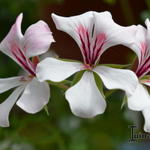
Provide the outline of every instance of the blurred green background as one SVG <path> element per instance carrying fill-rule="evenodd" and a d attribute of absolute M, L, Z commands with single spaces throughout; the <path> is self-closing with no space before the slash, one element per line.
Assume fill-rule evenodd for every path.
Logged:
<path fill-rule="evenodd" d="M 92 119 L 81 119 L 73 115 L 70 110 L 69 106 L 64 97 L 64 91 L 56 86 L 51 86 L 51 98 L 48 107 L 50 115 L 48 116 L 44 110 L 37 114 L 33 115 L 27 114 L 17 107 L 14 107 L 10 116 L 10 122 L 11 126 L 8 128 L 0 128 L 0 150 L 149 150 L 150 144 L 148 143 L 129 143 L 130 133 L 129 125 L 134 124 L 138 126 L 138 129 L 142 131 L 143 123 L 140 113 L 128 111 L 126 108 L 121 109 L 121 105 L 123 96 L 123 92 L 119 91 L 116 92 L 106 99 L 108 106 L 105 113 Z M 52 12 L 65 16 L 76 15 L 91 10 L 100 11 L 104 11 L 106 10 L 111 11 L 115 21 L 122 25 L 129 25 L 133 24 L 144 23 L 145 18 L 150 17 L 150 0 L 0 0 L 0 40 L 2 40 L 8 32 L 20 12 L 24 12 L 24 17 L 22 27 L 23 32 L 31 24 L 41 19 L 45 21 L 49 24 L 57 43 L 53 44 L 51 49 L 55 50 L 61 58 L 81 59 L 80 53 L 79 49 L 73 40 L 67 35 L 56 30 L 50 16 Z M 129 49 L 119 46 L 110 49 L 102 58 L 102 63 L 118 63 L 122 64 L 129 63 L 135 55 Z M 1 53 L 0 56 L 0 77 L 9 77 L 17 75 L 20 71 L 20 67 L 8 57 Z M 5 93 L 0 95 L 0 99 L 1 101 L 5 100 L 10 92 Z"/>

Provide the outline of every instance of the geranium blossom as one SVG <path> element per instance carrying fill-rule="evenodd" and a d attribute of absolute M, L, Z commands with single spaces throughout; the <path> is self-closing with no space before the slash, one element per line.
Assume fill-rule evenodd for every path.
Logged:
<path fill-rule="evenodd" d="M 120 44 L 124 45 L 128 44 L 132 44 L 133 40 L 133 36 L 135 32 L 135 26 L 123 27 L 119 25 L 114 22 L 110 13 L 108 12 L 96 13 L 98 12 L 88 12 L 78 16 L 68 17 L 63 17 L 53 14 L 52 13 L 52 17 L 58 30 L 61 30 L 67 33 L 74 38 L 78 45 L 81 51 L 83 58 L 83 63 L 71 61 L 71 62 L 56 59 L 52 58 L 47 58 L 39 63 L 37 67 L 37 76 L 40 81 L 50 80 L 54 82 L 61 82 L 75 73 L 80 71 L 85 70 L 80 80 L 73 86 L 66 91 L 65 95 L 70 105 L 72 112 L 79 117 L 83 117 L 88 118 L 93 117 L 98 114 L 102 114 L 105 110 L 106 106 L 106 102 L 103 95 L 99 90 L 95 81 L 94 76 L 95 72 L 102 80 L 105 86 L 109 89 L 121 89 L 125 91 L 129 96 L 133 93 L 137 85 L 138 81 L 136 75 L 132 71 L 120 69 L 111 68 L 107 66 L 98 65 L 101 56 L 105 50 L 112 46 Z"/>
<path fill-rule="evenodd" d="M 25 111 L 29 113 L 35 113 L 39 111 L 48 103 L 50 95 L 50 91 L 49 86 L 46 82 L 40 82 L 36 77 L 36 67 L 39 61 L 37 55 L 39 55 L 46 52 L 49 48 L 50 44 L 55 41 L 54 40 L 52 34 L 47 24 L 43 21 L 39 21 L 36 23 L 32 25 L 26 30 L 24 35 L 22 34 L 21 29 L 21 24 L 23 16 L 23 14 L 20 14 L 17 18 L 15 23 L 12 27 L 8 34 L 0 44 L 0 49 L 2 52 L 10 57 L 17 63 L 26 71 L 27 75 L 25 76 L 21 76 L 2 79 L 0 79 L 0 93 L 2 93 L 9 90 L 10 89 L 17 87 L 12 93 L 5 101 L 0 104 L 0 126 L 4 127 L 9 126 L 9 113 L 14 105 L 17 101 L 17 105 Z M 30 57 L 34 57 L 31 61 Z"/>
<path fill-rule="evenodd" d="M 140 25 L 137 26 L 137 31 L 135 35 L 135 40 L 134 44 L 131 44 L 130 46 L 133 51 L 137 54 L 139 62 L 138 61 L 138 66 L 135 72 L 137 76 L 139 79 L 139 83 L 136 90 L 135 91 L 132 96 L 128 96 L 128 107 L 132 110 L 138 111 L 142 111 L 145 118 L 145 123 L 144 130 L 150 132 L 150 96 L 147 89 L 146 90 L 146 86 L 150 86 L 150 76 L 146 76 L 150 71 L 150 23 L 148 19 L 145 21 L 147 28 L 147 29 L 144 27 Z"/>

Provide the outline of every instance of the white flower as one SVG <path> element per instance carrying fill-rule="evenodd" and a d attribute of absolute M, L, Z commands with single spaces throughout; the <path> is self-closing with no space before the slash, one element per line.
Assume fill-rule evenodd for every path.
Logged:
<path fill-rule="evenodd" d="M 139 62 L 138 61 L 138 66 L 135 72 L 137 76 L 139 79 L 139 83 L 135 91 L 132 96 L 128 96 L 128 107 L 132 110 L 138 111 L 142 111 L 145 119 L 145 123 L 144 130 L 148 132 L 150 132 L 150 96 L 145 86 L 150 86 L 150 78 L 144 77 L 146 74 L 147 76 L 150 71 L 150 23 L 148 19 L 146 19 L 145 24 L 146 22 L 147 29 L 140 25 L 137 26 L 137 31 L 135 35 L 135 39 L 134 43 L 130 45 L 130 48 L 137 54 Z"/>
<path fill-rule="evenodd" d="M 85 70 L 85 71 L 79 82 L 67 90 L 65 94 L 66 98 L 70 105 L 72 112 L 77 116 L 87 118 L 93 117 L 98 114 L 102 114 L 105 110 L 106 106 L 105 100 L 102 94 L 99 90 L 95 81 L 94 77 L 94 73 L 98 74 L 98 75 L 102 80 L 105 86 L 109 89 L 121 89 L 127 92 L 129 95 L 133 93 L 138 81 L 136 76 L 132 71 L 120 69 L 116 69 L 105 66 L 99 66 L 97 65 L 103 52 L 110 47 L 119 44 L 128 44 L 133 42 L 133 37 L 135 26 L 128 27 L 124 27 L 120 26 L 113 21 L 110 13 L 108 12 L 96 13 L 98 12 L 88 12 L 81 15 L 72 17 L 62 17 L 52 14 L 53 19 L 57 28 L 67 33 L 73 37 L 77 43 L 80 48 L 83 58 L 84 63 L 76 62 L 69 62 L 56 59 L 52 58 L 47 58 L 39 63 L 37 67 L 37 76 L 40 81 L 50 80 L 54 82 L 59 82 L 64 80 L 69 77 L 75 73 L 80 71 Z"/>
<path fill-rule="evenodd" d="M 38 57 L 36 57 L 36 56 L 46 52 L 48 50 L 51 43 L 54 42 L 51 31 L 50 30 L 48 26 L 44 21 L 40 21 L 30 26 L 26 31 L 24 35 L 22 34 L 21 29 L 21 24 L 23 16 L 23 14 L 20 14 L 17 18 L 15 23 L 12 27 L 8 34 L 0 44 L 0 49 L 2 52 L 10 57 L 17 63 L 26 71 L 28 75 L 26 76 L 22 76 L 14 77 L 10 78 L 0 79 L 0 93 L 2 93 L 9 90 L 9 89 L 17 87 L 14 91 L 4 102 L 0 104 L 0 126 L 5 127 L 9 126 L 9 114 L 12 108 L 15 103 L 25 111 L 29 113 L 35 113 L 39 111 L 48 103 L 50 95 L 49 85 L 45 82 L 41 82 L 37 80 L 36 75 L 36 68 L 38 61 Z M 34 57 L 33 58 L 31 62 L 30 57 Z"/>

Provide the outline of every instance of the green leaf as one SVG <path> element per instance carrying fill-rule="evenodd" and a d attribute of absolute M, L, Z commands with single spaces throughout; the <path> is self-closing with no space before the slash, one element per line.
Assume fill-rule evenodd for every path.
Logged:
<path fill-rule="evenodd" d="M 122 69 L 126 69 L 131 67 L 131 64 L 124 64 L 126 65 L 120 64 L 104 64 L 102 65 L 114 68 Z"/>
<path fill-rule="evenodd" d="M 83 74 L 85 71 L 85 70 L 81 71 L 80 71 L 76 73 L 72 82 L 71 86 L 75 85 L 81 78 Z"/>
<path fill-rule="evenodd" d="M 105 95 L 106 99 L 110 96 L 115 92 L 117 91 L 115 90 L 109 90 L 105 92 Z"/>
<path fill-rule="evenodd" d="M 150 11 L 148 10 L 144 10 L 141 14 L 140 16 L 143 22 L 144 21 L 145 21 L 146 18 L 150 18 Z"/>
<path fill-rule="evenodd" d="M 95 80 L 97 86 L 104 98 L 105 98 L 104 92 L 103 89 L 103 84 L 101 78 L 96 74 L 98 73 L 93 72 Z"/>

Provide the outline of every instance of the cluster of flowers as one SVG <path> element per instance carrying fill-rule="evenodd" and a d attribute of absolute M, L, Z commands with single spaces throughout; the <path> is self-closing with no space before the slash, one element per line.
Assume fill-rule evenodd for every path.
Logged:
<path fill-rule="evenodd" d="M 66 99 L 69 103 L 72 112 L 77 116 L 85 118 L 90 118 L 103 113 L 106 108 L 105 96 L 102 90 L 103 89 L 98 86 L 95 75 L 99 78 L 107 89 L 121 89 L 125 92 L 129 109 L 136 111 L 140 111 L 143 113 L 145 120 L 144 130 L 150 133 L 150 96 L 145 86 L 150 86 L 150 76 L 147 75 L 150 70 L 150 23 L 148 19 L 145 21 L 147 28 L 140 25 L 134 25 L 126 27 L 122 27 L 114 22 L 110 13 L 108 12 L 95 12 L 91 11 L 80 15 L 71 17 L 63 17 L 53 14 L 52 17 L 57 29 L 68 33 L 77 43 L 81 51 L 83 58 L 83 62 L 73 61 L 67 61 L 50 57 L 46 58 L 40 62 L 38 56 L 48 51 L 51 44 L 54 40 L 51 32 L 47 24 L 43 21 L 39 21 L 28 28 L 23 36 L 21 29 L 21 24 L 23 16 L 22 13 L 18 16 L 15 23 L 12 27 L 8 34 L 0 44 L 0 50 L 11 58 L 23 68 L 27 73 L 27 75 L 8 78 L 0 79 L 0 93 L 2 93 L 16 87 L 14 91 L 5 101 L 0 104 L 0 126 L 5 127 L 9 126 L 9 114 L 15 103 L 25 111 L 32 114 L 40 111 L 48 103 L 50 96 L 50 89 L 49 84 L 45 81 L 60 82 L 75 74 L 82 72 L 80 78 L 77 83 L 70 87 L 65 94 Z M 138 66 L 135 72 L 125 69 L 112 68 L 112 67 L 99 64 L 100 57 L 108 48 L 120 44 L 128 47 L 136 53 L 138 57 Z"/>

